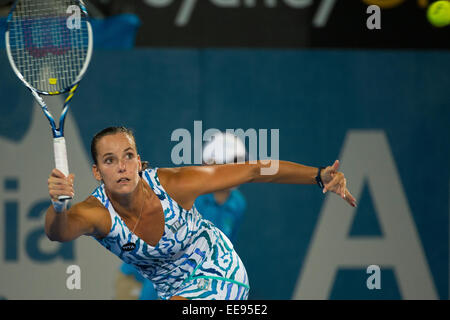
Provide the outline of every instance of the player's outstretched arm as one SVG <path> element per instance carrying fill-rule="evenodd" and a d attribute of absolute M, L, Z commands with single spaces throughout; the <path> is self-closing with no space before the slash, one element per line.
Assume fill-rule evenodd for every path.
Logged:
<path fill-rule="evenodd" d="M 174 198 L 177 202 L 185 208 L 190 208 L 196 197 L 200 195 L 230 188 L 246 183 L 256 182 L 265 183 L 300 184 L 316 184 L 316 178 L 319 168 L 307 166 L 292 162 L 277 160 L 278 170 L 272 174 L 264 174 L 264 170 L 274 165 L 273 163 L 260 161 L 232 164 L 204 166 L 197 166 L 174 168 L 162 168 L 157 171 L 161 182 L 166 189 Z M 321 176 L 324 186 L 323 192 L 330 191 L 339 195 L 351 205 L 356 206 L 355 200 L 346 187 L 346 180 L 343 174 L 338 172 L 339 160 L 332 165 L 327 167 L 321 171 Z"/>
<path fill-rule="evenodd" d="M 279 167 L 277 173 L 273 175 L 268 175 L 260 174 L 252 181 L 257 182 L 262 182 L 302 184 L 318 184 L 316 179 L 318 172 L 318 168 L 285 161 L 279 161 Z M 324 167 L 320 172 L 320 177 L 323 184 L 323 193 L 330 191 L 335 193 L 348 202 L 351 206 L 356 207 L 356 200 L 348 190 L 346 185 L 347 181 L 343 173 L 338 171 L 340 163 L 338 159 L 330 166 Z M 263 167 L 274 166 L 271 163 L 262 165 Z"/>

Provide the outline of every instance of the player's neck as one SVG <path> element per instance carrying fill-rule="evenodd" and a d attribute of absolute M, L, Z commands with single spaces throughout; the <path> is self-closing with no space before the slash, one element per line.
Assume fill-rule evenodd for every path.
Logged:
<path fill-rule="evenodd" d="M 109 198 L 116 212 L 120 214 L 123 217 L 137 217 L 140 211 L 144 200 L 145 200 L 145 196 L 143 188 L 142 181 L 139 182 L 133 192 L 129 194 L 118 194 L 112 193 L 108 194 L 108 198 Z"/>

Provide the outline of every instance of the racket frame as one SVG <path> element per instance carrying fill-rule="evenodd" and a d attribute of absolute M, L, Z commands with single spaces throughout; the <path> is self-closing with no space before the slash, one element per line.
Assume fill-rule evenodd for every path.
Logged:
<path fill-rule="evenodd" d="M 75 92 L 89 65 L 92 56 L 93 46 L 93 34 L 91 25 L 89 21 L 89 16 L 83 1 L 77 1 L 81 11 L 85 15 L 88 34 L 88 48 L 83 66 L 74 82 L 68 87 L 61 91 L 48 92 L 39 90 L 35 88 L 26 81 L 16 65 L 12 56 L 9 38 L 9 26 L 12 19 L 13 13 L 17 5 L 20 0 L 15 0 L 7 18 L 7 30 L 5 34 L 5 42 L 8 59 L 13 70 L 16 75 L 31 92 L 37 102 L 40 106 L 43 112 L 50 124 L 53 136 L 54 156 L 56 168 L 68 176 L 69 172 L 68 167 L 66 143 L 64 136 L 64 125 L 69 106 Z M 59 121 L 59 125 L 58 128 L 52 114 L 48 109 L 44 99 L 39 95 L 50 96 L 63 94 L 69 92 L 62 109 Z M 61 201 L 69 200 L 72 198 L 68 196 L 61 196 L 57 199 Z"/>

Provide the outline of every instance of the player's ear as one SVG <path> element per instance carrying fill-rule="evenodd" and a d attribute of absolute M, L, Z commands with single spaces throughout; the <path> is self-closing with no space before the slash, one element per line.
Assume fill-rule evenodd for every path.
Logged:
<path fill-rule="evenodd" d="M 97 165 L 93 164 L 92 167 L 92 172 L 95 179 L 100 182 L 101 180 L 102 182 L 102 179 L 99 171 Z"/>
<path fill-rule="evenodd" d="M 142 162 L 139 154 L 138 153 L 137 158 L 139 164 L 138 168 L 138 172 L 141 172 L 142 170 Z"/>

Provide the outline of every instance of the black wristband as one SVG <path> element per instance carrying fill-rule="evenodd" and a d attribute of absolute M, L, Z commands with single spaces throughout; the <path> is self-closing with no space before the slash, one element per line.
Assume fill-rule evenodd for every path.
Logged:
<path fill-rule="evenodd" d="M 317 176 L 315 178 L 316 182 L 320 189 L 323 189 L 324 187 L 323 181 L 322 181 L 321 177 L 320 173 L 321 175 L 321 170 L 325 169 L 325 167 L 319 167 L 318 170 Z"/>

